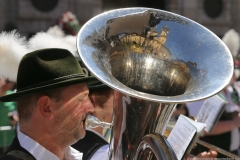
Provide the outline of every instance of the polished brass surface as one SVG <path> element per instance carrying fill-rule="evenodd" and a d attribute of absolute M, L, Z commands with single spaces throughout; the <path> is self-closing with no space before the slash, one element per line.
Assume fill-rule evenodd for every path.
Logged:
<path fill-rule="evenodd" d="M 86 129 L 87 128 L 94 128 L 99 127 L 108 128 L 112 128 L 112 123 L 103 122 L 101 121 L 97 118 L 89 114 L 90 115 L 87 115 L 85 122 Z"/>
<path fill-rule="evenodd" d="M 163 135 L 176 103 L 183 103 L 200 100 L 211 96 L 222 90 L 229 82 L 233 73 L 233 60 L 230 52 L 224 43 L 213 33 L 204 27 L 191 20 L 176 14 L 160 10 L 148 8 L 126 8 L 109 11 L 98 15 L 87 22 L 81 29 L 77 38 L 77 43 L 78 51 L 83 62 L 92 73 L 95 76 L 104 83 L 114 89 L 114 118 L 112 130 L 112 136 L 109 153 L 110 159 L 119 160 L 130 160 L 137 156 L 137 150 L 140 144 L 144 141 L 143 137 L 152 133 Z M 162 143 L 162 147 L 169 150 L 166 154 L 174 153 L 171 147 L 168 143 Z"/>
<path fill-rule="evenodd" d="M 175 159 L 175 155 L 169 150 L 168 145 L 164 145 L 169 143 L 167 141 L 163 136 L 155 134 L 149 134 L 145 136 L 144 135 L 143 139 L 140 144 L 137 151 L 136 156 L 134 159 L 139 160 L 151 159 L 152 160 L 168 159 L 170 160 Z"/>
<path fill-rule="evenodd" d="M 111 48 L 110 52 L 109 63 L 110 61 L 112 75 L 121 82 L 127 86 L 138 91 L 157 95 L 166 96 L 174 96 L 182 94 L 186 91 L 189 82 L 191 77 L 190 74 L 190 68 L 183 61 L 177 60 L 173 60 L 170 52 L 164 45 L 167 39 L 167 35 L 170 31 L 168 27 L 164 26 L 159 33 L 152 31 L 147 27 L 142 31 L 147 33 L 141 36 L 134 34 L 122 34 L 120 38 L 116 41 L 110 42 L 119 44 Z"/>
<path fill-rule="evenodd" d="M 114 125 L 112 129 L 113 135 L 111 143 L 114 145 L 110 147 L 111 153 L 111 159 L 132 159 L 136 156 L 137 150 L 139 144 L 142 140 L 144 136 L 150 133 L 156 133 L 163 134 L 166 128 L 166 125 L 175 107 L 175 104 L 160 103 L 148 101 L 129 96 L 120 92 L 116 91 L 114 93 L 114 101 L 115 99 L 114 106 Z M 167 146 L 171 151 L 171 148 L 169 144 L 163 144 Z M 161 142 L 165 143 L 165 141 Z M 174 155 L 173 153 L 170 155 Z"/>
<path fill-rule="evenodd" d="M 124 8 L 103 13 L 89 20 L 81 29 L 77 38 L 77 47 L 82 60 L 92 73 L 104 83 L 119 91 L 135 97 L 151 101 L 174 103 L 184 103 L 203 99 L 211 96 L 217 93 L 227 85 L 231 78 L 233 73 L 233 59 L 230 52 L 224 43 L 213 33 L 199 24 L 191 20 L 179 15 L 165 11 L 148 8 Z"/>
<path fill-rule="evenodd" d="M 162 59 L 148 54 L 132 52 L 122 52 L 124 51 L 119 52 L 115 51 L 110 57 L 110 65 L 112 66 L 111 70 L 114 77 L 127 86 L 138 91 L 144 92 L 146 93 L 164 96 L 174 96 L 183 94 L 186 90 L 191 77 L 189 73 L 191 71 L 184 62 L 180 61 L 173 61 L 166 59 Z"/>

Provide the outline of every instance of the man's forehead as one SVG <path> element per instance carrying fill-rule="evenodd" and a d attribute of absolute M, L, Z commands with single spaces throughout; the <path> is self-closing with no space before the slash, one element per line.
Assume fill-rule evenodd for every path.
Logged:
<path fill-rule="evenodd" d="M 80 84 L 76 84 L 68 86 L 65 90 L 67 91 L 70 90 L 77 92 L 75 93 L 84 94 L 89 94 L 89 90 L 86 84 L 87 83 L 78 83 Z"/>

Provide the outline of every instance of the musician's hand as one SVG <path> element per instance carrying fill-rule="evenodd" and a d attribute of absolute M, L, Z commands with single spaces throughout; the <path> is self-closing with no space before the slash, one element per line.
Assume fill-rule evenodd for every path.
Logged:
<path fill-rule="evenodd" d="M 13 111 L 8 113 L 9 121 L 12 126 L 15 126 L 19 120 L 19 119 L 18 115 L 16 111 Z"/>
<path fill-rule="evenodd" d="M 187 155 L 186 158 L 188 160 L 197 160 L 201 158 L 216 158 L 217 156 L 217 152 L 212 150 L 207 151 L 209 152 L 204 151 L 206 152 L 202 152 L 200 153 L 196 156 Z"/>
<path fill-rule="evenodd" d="M 196 157 L 199 158 L 216 158 L 217 156 L 217 152 L 212 150 L 208 150 L 210 151 L 206 152 L 207 151 L 199 153 Z"/>

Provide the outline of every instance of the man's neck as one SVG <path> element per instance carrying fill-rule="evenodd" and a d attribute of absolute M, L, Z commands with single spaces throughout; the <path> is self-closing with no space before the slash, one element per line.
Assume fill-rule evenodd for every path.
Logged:
<path fill-rule="evenodd" d="M 41 129 L 28 129 L 22 125 L 20 128 L 21 132 L 25 134 L 31 138 L 42 146 L 46 149 L 54 154 L 61 160 L 65 159 L 64 158 L 64 152 L 67 146 L 63 146 L 58 143 L 58 138 L 54 137 L 53 135 L 47 134 Z M 28 125 L 23 125 L 26 126 Z M 30 126 L 29 128 L 31 128 Z M 34 128 L 36 128 L 35 126 Z"/>

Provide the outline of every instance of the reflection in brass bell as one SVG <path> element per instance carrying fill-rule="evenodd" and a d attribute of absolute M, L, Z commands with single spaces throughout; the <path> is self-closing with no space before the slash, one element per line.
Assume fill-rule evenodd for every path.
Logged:
<path fill-rule="evenodd" d="M 102 122 L 97 118 L 89 114 L 86 118 L 85 123 L 86 127 L 89 128 L 103 127 L 104 128 L 111 128 L 112 126 L 112 124 L 111 123 L 103 122 Z"/>

